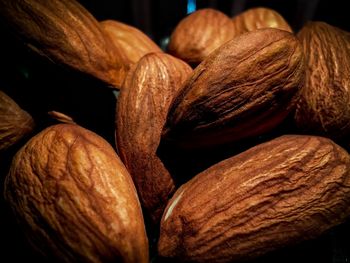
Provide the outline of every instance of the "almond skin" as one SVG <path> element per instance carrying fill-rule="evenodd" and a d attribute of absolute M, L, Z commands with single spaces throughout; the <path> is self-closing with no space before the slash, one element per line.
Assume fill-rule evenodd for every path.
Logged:
<path fill-rule="evenodd" d="M 0 15 L 14 30 L 29 47 L 36 52 L 59 64 L 62 64 L 74 69 L 93 76 L 103 81 L 116 87 L 120 87 L 127 71 L 124 67 L 123 56 L 115 47 L 107 35 L 103 33 L 96 19 L 82 6 L 76 0 L 53 0 L 49 1 L 41 0 L 13 0 L 13 1 L 0 1 Z"/>
<path fill-rule="evenodd" d="M 310 22 L 301 29 L 297 36 L 300 40 L 303 47 L 307 65 L 306 70 L 306 82 L 304 87 L 301 91 L 300 101 L 298 101 L 295 116 L 295 122 L 301 131 L 330 137 L 334 139 L 342 139 L 349 136 L 350 132 L 350 81 L 349 77 L 350 71 L 350 34 L 340 29 L 327 24 L 323 22 Z"/>
<path fill-rule="evenodd" d="M 191 67 L 184 62 L 170 55 L 163 53 L 150 53 L 141 58 L 129 72 L 118 99 L 116 118 L 116 137 L 118 152 L 120 156 L 133 178 L 137 188 L 143 206 L 150 216 L 154 223 L 159 223 L 160 218 L 168 200 L 175 189 L 174 181 L 168 171 L 159 158 L 156 153 L 160 141 L 162 128 L 165 122 L 167 113 L 171 102 L 177 92 L 181 89 L 182 85 L 192 71 Z"/>
<path fill-rule="evenodd" d="M 222 12 L 209 8 L 208 8 L 195 11 L 180 21 L 171 35 L 168 47 L 169 53 L 185 61 L 191 65 L 196 66 L 208 56 L 212 52 L 226 42 L 233 38 L 233 29 L 231 19 Z"/>
<path fill-rule="evenodd" d="M 287 21 L 276 11 L 272 9 L 268 8 L 260 7 L 252 8 L 245 11 L 232 18 L 233 28 L 235 37 L 243 33 L 259 29 L 266 28 L 275 28 L 287 31 L 293 33 L 293 31 Z"/>
<path fill-rule="evenodd" d="M 219 48 L 203 61 L 195 70 L 175 99 L 171 106 L 163 132 L 162 138 L 184 148 L 206 148 L 236 141 L 261 134 L 270 131 L 283 121 L 288 114 L 294 107 L 298 92 L 304 83 L 304 73 L 305 69 L 302 48 L 299 42 L 293 34 L 286 31 L 271 28 L 257 30 L 243 34 L 231 40 Z"/>
<path fill-rule="evenodd" d="M 184 262 L 240 262 L 260 256 L 271 251 L 317 237 L 331 228 L 345 221 L 350 216 L 350 157 L 346 151 L 327 138 L 313 136 L 285 135 L 254 147 L 240 154 L 225 160 L 199 174 L 178 189 L 165 210 L 161 223 L 160 239 L 158 245 L 159 254 L 167 258 L 180 259 Z"/>
<path fill-rule="evenodd" d="M 0 152 L 4 151 L 27 135 L 29 135 L 34 129 L 35 124 L 33 119 L 29 113 L 20 108 L 18 104 L 3 92 L 0 89 Z"/>
<path fill-rule="evenodd" d="M 99 23 L 104 31 L 108 34 L 116 47 L 121 51 L 130 62 L 130 64 L 134 64 L 145 55 L 149 53 L 156 52 L 162 52 L 159 46 L 151 40 L 148 36 L 138 29 L 132 26 L 113 20 L 106 20 Z"/>
<path fill-rule="evenodd" d="M 14 157 L 10 171 L 5 181 L 5 198 L 31 244 L 40 252 L 51 260 L 62 262 L 121 262 L 148 263 L 148 244 L 141 209 L 131 177 L 111 146 L 104 139 L 92 132 L 73 124 L 59 124 L 45 129 L 30 140 Z"/>

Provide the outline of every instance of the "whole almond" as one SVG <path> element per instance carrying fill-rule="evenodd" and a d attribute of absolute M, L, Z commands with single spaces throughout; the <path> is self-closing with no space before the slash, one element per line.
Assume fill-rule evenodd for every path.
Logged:
<path fill-rule="evenodd" d="M 350 81 L 349 77 L 350 71 L 350 34 L 340 29 L 327 24 L 323 22 L 308 22 L 297 35 L 301 42 L 303 47 L 307 65 L 306 70 L 306 82 L 304 87 L 301 91 L 301 95 L 296 108 L 295 119 L 297 126 L 304 132 L 312 133 L 327 136 L 336 139 L 341 139 L 350 135 Z"/>
<path fill-rule="evenodd" d="M 31 49 L 40 54 L 60 64 L 66 65 L 77 70 L 91 75 L 109 84 L 119 87 L 124 79 L 127 69 L 124 68 L 123 54 L 116 49 L 107 35 L 103 33 L 96 19 L 82 6 L 76 0 L 53 0 L 49 1 L 41 0 L 12 0 L 12 1 L 0 1 L 0 15 L 14 30 Z"/>
<path fill-rule="evenodd" d="M 116 118 L 116 133 L 117 147 L 121 158 L 132 176 L 137 187 L 141 202 L 152 219 L 154 223 L 158 223 L 168 200 L 175 189 L 175 184 L 170 174 L 157 155 L 156 152 L 160 142 L 161 133 L 171 101 L 175 95 L 181 88 L 183 83 L 193 70 L 186 63 L 170 55 L 163 53 L 150 53 L 141 58 L 129 72 L 118 99 Z"/>
<path fill-rule="evenodd" d="M 254 147 L 240 154 L 223 161 L 204 171 L 179 188 L 168 204 L 161 222 L 160 240 L 158 244 L 159 254 L 164 257 L 174 258 L 183 262 L 239 262 L 260 256 L 274 250 L 317 237 L 334 226 L 343 222 L 350 216 L 350 157 L 346 151 L 327 138 L 297 135 L 286 135 Z"/>
<path fill-rule="evenodd" d="M 252 8 L 245 11 L 237 15 L 232 18 L 233 25 L 234 35 L 237 36 L 243 33 L 259 29 L 266 28 L 275 28 L 288 31 L 294 33 L 287 21 L 276 11 L 272 9 L 263 7 L 255 7 L 257 8 Z"/>
<path fill-rule="evenodd" d="M 5 181 L 5 198 L 31 244 L 40 252 L 51 260 L 62 262 L 121 262 L 148 263 L 148 250 L 147 239 L 141 209 L 131 177 L 111 146 L 104 139 L 92 132 L 73 124 L 59 124 L 45 129 L 30 140 L 14 157 L 10 171 Z"/>
<path fill-rule="evenodd" d="M 140 58 L 149 53 L 154 52 L 162 52 L 159 46 L 151 40 L 148 36 L 138 29 L 132 26 L 113 20 L 107 20 L 100 22 L 102 29 L 108 34 L 115 45 L 125 56 L 129 60 L 131 64 L 137 63 Z"/>
<path fill-rule="evenodd" d="M 202 62 L 195 70 L 175 99 L 170 109 L 163 132 L 163 138 L 185 148 L 204 148 L 237 141 L 241 139 L 259 135 L 272 129 L 282 122 L 287 115 L 294 107 L 298 92 L 304 82 L 304 64 L 302 48 L 295 36 L 287 31 L 269 28 L 249 32 L 235 38 L 220 47 Z"/>
<path fill-rule="evenodd" d="M 231 19 L 222 12 L 209 8 L 208 8 L 195 11 L 180 21 L 171 35 L 168 47 L 169 53 L 181 59 L 194 66 L 198 64 L 202 61 L 212 52 L 226 42 L 233 38 L 233 29 Z"/>
<path fill-rule="evenodd" d="M 0 89 L 0 152 L 5 150 L 16 143 L 24 137 L 30 134 L 34 129 L 34 121 L 30 114 L 20 108 L 18 104 L 3 92 Z"/>

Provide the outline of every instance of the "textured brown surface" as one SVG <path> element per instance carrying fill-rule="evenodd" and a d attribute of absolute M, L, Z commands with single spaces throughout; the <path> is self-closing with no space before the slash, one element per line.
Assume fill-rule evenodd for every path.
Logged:
<path fill-rule="evenodd" d="M 161 231 L 158 246 L 160 255 L 190 262 L 236 262 L 259 256 L 273 250 L 305 240 L 317 237 L 325 231 L 342 222 L 350 215 L 350 158 L 346 151 L 328 139 L 320 137 L 293 135 L 286 135 L 252 148 L 240 154 L 223 161 L 206 170 L 178 189 L 166 208 L 161 223 Z"/>
<path fill-rule="evenodd" d="M 11 98 L 4 93 L 5 92 L 0 91 L 0 152 L 6 149 L 17 142 L 25 136 L 32 132 L 34 128 L 34 121 L 30 115 L 25 111 L 20 108 Z"/>
<path fill-rule="evenodd" d="M 110 37 L 113 42 L 117 47 L 125 56 L 129 60 L 131 64 L 137 63 L 139 59 L 143 56 L 148 53 L 155 52 L 162 52 L 159 46 L 151 40 L 148 36 L 138 29 L 132 26 L 113 20 L 108 20 L 100 22 L 100 24 L 103 30 L 108 33 Z"/>
<path fill-rule="evenodd" d="M 122 60 L 122 55 L 114 46 L 110 39 L 101 30 L 98 23 L 94 17 L 75 0 L 13 0 L 9 1 L 0 1 L 0 15 L 14 30 L 31 49 L 57 63 L 66 65 L 82 72 L 90 74 L 104 81 L 119 88 L 125 76 L 125 71 Z"/>
<path fill-rule="evenodd" d="M 295 116 L 296 124 L 304 131 L 323 135 L 338 139 L 346 137 L 350 134 L 350 81 L 349 77 L 350 73 L 350 34 L 337 28 L 322 22 L 310 22 L 304 26 L 297 36 L 301 40 L 303 47 L 307 64 L 306 71 L 306 83 L 302 90 L 300 99 L 298 103 Z"/>
<path fill-rule="evenodd" d="M 168 47 L 169 53 L 180 58 L 190 64 L 194 65 L 198 64 L 213 51 L 220 46 L 233 38 L 233 29 L 231 19 L 221 12 L 217 10 L 208 8 L 204 9 L 201 9 L 189 15 L 180 21 L 172 33 Z"/>
<path fill-rule="evenodd" d="M 175 189 L 173 180 L 166 168 L 156 154 L 160 141 L 161 131 L 164 124 L 169 106 L 175 94 L 182 86 L 182 84 L 193 70 L 184 62 L 170 55 L 162 53 L 150 53 L 142 58 L 129 72 L 118 99 L 116 118 L 116 136 L 118 152 L 133 178 L 139 193 L 141 201 L 154 222 L 159 222 L 160 218 L 165 207 L 168 199 Z"/>
<path fill-rule="evenodd" d="M 171 106 L 163 132 L 163 138 L 185 147 L 201 148 L 236 141 L 246 137 L 255 136 L 272 129 L 282 121 L 293 107 L 297 93 L 304 83 L 304 64 L 302 48 L 295 36 L 291 33 L 276 29 L 262 29 L 246 33 L 237 37 L 225 44 L 214 52 L 196 68 Z"/>
<path fill-rule="evenodd" d="M 288 31 L 293 33 L 293 31 L 288 23 L 279 13 L 272 9 L 263 7 L 258 7 L 256 8 L 252 8 L 245 11 L 232 18 L 234 34 L 235 37 L 243 33 L 256 30 L 256 29 L 267 28 L 275 28 Z"/>
<path fill-rule="evenodd" d="M 59 124 L 46 129 L 31 139 L 16 155 L 12 163 L 10 171 L 5 181 L 5 197 L 30 242 L 38 250 L 49 258 L 64 262 L 123 262 L 148 263 L 148 250 L 147 241 L 141 209 L 131 177 L 111 146 L 104 139 L 93 133 L 76 125 L 68 124 Z"/>
<path fill-rule="evenodd" d="M 48 114 L 50 117 L 60 123 L 75 124 L 75 122 L 72 117 L 69 116 L 61 112 L 55 111 L 49 111 Z"/>

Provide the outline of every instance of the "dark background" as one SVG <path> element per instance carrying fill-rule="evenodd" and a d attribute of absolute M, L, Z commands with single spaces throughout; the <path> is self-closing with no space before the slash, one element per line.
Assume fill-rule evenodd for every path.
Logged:
<path fill-rule="evenodd" d="M 69 114 L 79 124 L 98 133 L 114 146 L 114 113 L 116 100 L 112 90 L 96 80 L 53 64 L 27 49 L 4 24 L 0 22 L 0 88 L 13 98 L 19 105 L 33 116 L 37 124 L 37 132 L 54 122 L 47 114 L 48 111 L 54 110 Z M 178 22 L 186 16 L 187 0 L 80 0 L 79 2 L 86 8 L 99 20 L 114 19 L 137 27 L 151 37 L 154 41 L 165 49 L 167 39 Z M 305 0 L 197 0 L 197 9 L 201 8 L 210 7 L 220 10 L 229 16 L 233 16 L 251 7 L 260 6 L 273 8 L 285 18 L 296 32 L 308 21 L 312 20 L 323 21 L 346 30 L 350 31 L 349 11 L 347 1 Z M 350 262 L 350 227 L 348 223 L 337 227 L 315 240 L 309 241 L 297 246 L 279 251 L 253 262 L 308 262 L 341 263 Z M 11 216 L 0 198 L 0 263 L 29 261 L 40 262 L 44 261 L 33 254 L 21 237 L 21 231 Z M 7 171 L 13 154 L 17 151 L 21 145 L 17 145 L 9 150 L 4 156 L 0 156 L 0 177 L 2 182 Z M 155 244 L 156 234 L 150 240 L 151 246 Z M 150 254 L 155 258 L 154 249 Z"/>

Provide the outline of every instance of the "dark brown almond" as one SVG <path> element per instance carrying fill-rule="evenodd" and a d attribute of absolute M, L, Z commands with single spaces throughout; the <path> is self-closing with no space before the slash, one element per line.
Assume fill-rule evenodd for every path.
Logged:
<path fill-rule="evenodd" d="M 301 95 L 296 107 L 295 119 L 297 126 L 304 132 L 312 133 L 330 137 L 334 139 L 342 139 L 350 136 L 350 81 L 349 77 L 350 73 L 350 34 L 340 29 L 327 24 L 323 22 L 310 22 L 302 28 L 298 35 L 303 47 L 307 65 L 306 70 L 306 82 L 304 87 L 301 91 Z"/>
<path fill-rule="evenodd" d="M 223 45 L 203 61 L 195 70 L 175 99 L 170 109 L 163 132 L 163 139 L 172 141 L 182 147 L 189 148 L 201 148 L 214 146 L 258 135 L 271 130 L 281 123 L 288 114 L 294 107 L 298 92 L 304 83 L 304 73 L 305 69 L 302 48 L 299 42 L 293 34 L 286 31 L 270 28 L 249 32 L 237 37 Z"/>
<path fill-rule="evenodd" d="M 162 219 L 158 248 L 160 256 L 177 259 L 183 262 L 239 262 L 260 256 L 274 250 L 317 237 L 331 228 L 345 221 L 350 216 L 350 157 L 346 151 L 327 138 L 297 135 L 286 135 L 254 147 L 240 154 L 223 161 L 204 171 L 179 188 L 168 204 Z"/>

